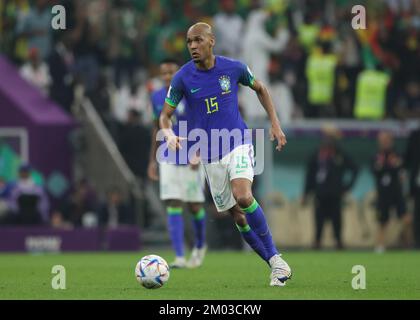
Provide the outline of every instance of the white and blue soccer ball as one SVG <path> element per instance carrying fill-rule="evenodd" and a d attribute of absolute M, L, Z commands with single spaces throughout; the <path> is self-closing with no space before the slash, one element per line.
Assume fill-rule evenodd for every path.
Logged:
<path fill-rule="evenodd" d="M 170 273 L 168 264 L 162 257 L 155 255 L 147 255 L 140 259 L 136 266 L 135 271 L 135 275 L 138 282 L 144 287 L 150 289 L 156 289 L 161 287 L 168 281 Z"/>

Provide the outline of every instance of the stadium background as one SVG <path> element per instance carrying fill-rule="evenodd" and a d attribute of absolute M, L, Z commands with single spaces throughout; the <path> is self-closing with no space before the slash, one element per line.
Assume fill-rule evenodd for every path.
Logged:
<path fill-rule="evenodd" d="M 314 231 L 313 203 L 303 206 L 300 201 L 304 188 L 305 167 L 308 159 L 322 139 L 323 130 L 334 125 L 341 133 L 340 144 L 360 167 L 355 185 L 345 198 L 343 214 L 343 239 L 345 247 L 373 249 L 377 225 L 374 203 L 374 181 L 369 165 L 376 149 L 376 134 L 385 128 L 396 135 L 396 149 L 404 155 L 409 133 L 419 127 L 420 108 L 419 53 L 420 3 L 414 0 L 364 1 L 339 0 L 335 1 L 262 1 L 244 0 L 232 1 L 232 15 L 222 15 L 223 7 L 229 7 L 231 1 L 124 0 L 58 1 L 2 0 L 0 4 L 0 163 L 2 218 L 8 213 L 8 193 L 17 180 L 20 166 L 29 162 L 34 180 L 46 190 L 50 201 L 48 217 L 39 228 L 19 234 L 13 226 L 5 224 L 0 230 L 5 240 L 1 246 L 3 251 L 122 250 L 169 246 L 164 209 L 158 198 L 158 186 L 147 179 L 146 171 L 150 144 L 151 110 L 149 99 L 151 92 L 162 85 L 158 77 L 158 64 L 164 57 L 175 57 L 183 63 L 189 59 L 185 44 L 185 31 L 195 21 L 206 21 L 214 26 L 217 39 L 216 52 L 241 59 L 269 84 L 288 140 L 287 148 L 279 154 L 268 140 L 265 145 L 264 173 L 256 178 L 255 192 L 266 210 L 276 242 L 281 247 L 312 248 Z M 364 114 L 355 111 L 359 75 L 372 68 L 389 77 L 389 85 L 377 97 L 380 112 Z M 242 249 L 243 244 L 228 218 L 217 215 L 208 196 L 207 235 L 210 249 Z M 102 213 L 112 195 L 121 196 L 129 214 L 126 220 L 110 228 Z M 246 121 L 252 128 L 269 128 L 261 114 L 248 105 L 252 99 L 241 93 L 240 104 Z M 62 4 L 66 9 L 66 30 L 52 30 L 51 25 L 51 5 Z M 351 8 L 357 4 L 365 5 L 367 15 L 367 30 L 353 30 Z M 308 61 L 318 56 L 321 47 L 329 51 L 327 60 L 334 62 L 318 73 Z M 399 238 L 400 222 L 393 218 L 387 240 L 391 247 L 403 248 Z M 261 32 L 279 42 L 276 46 L 254 46 Z M 332 230 L 328 225 L 323 240 L 323 247 L 333 247 Z M 325 96 L 310 96 L 311 85 L 331 92 Z M 270 13 L 268 19 L 262 23 L 256 17 L 260 9 Z M 412 203 L 406 182 L 404 193 L 411 212 Z M 32 67 L 39 64 L 36 73 Z"/>

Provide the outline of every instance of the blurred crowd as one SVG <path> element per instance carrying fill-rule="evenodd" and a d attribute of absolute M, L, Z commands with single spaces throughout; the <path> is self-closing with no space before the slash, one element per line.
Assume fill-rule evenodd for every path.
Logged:
<path fill-rule="evenodd" d="M 53 227 L 70 229 L 76 227 L 104 227 L 113 228 L 125 225 L 133 225 L 137 223 L 135 214 L 132 206 L 128 200 L 123 198 L 122 192 L 116 187 L 111 187 L 103 200 L 99 197 L 87 180 L 83 179 L 77 182 L 62 202 L 56 206 L 52 206 L 46 191 L 44 187 L 35 181 L 32 174 L 32 167 L 28 164 L 22 164 L 19 168 L 19 176 L 17 180 L 8 182 L 0 178 L 0 225 L 18 225 L 22 226 L 35 225 L 49 225 Z"/>
<path fill-rule="evenodd" d="M 213 26 L 217 41 L 215 53 L 243 60 L 259 78 L 270 85 L 272 94 L 278 102 L 280 116 L 284 123 L 296 118 L 328 117 L 378 119 L 386 117 L 403 119 L 420 115 L 419 50 L 420 4 L 419 0 L 401 0 L 361 1 L 366 10 L 367 29 L 353 29 L 352 20 L 356 15 L 351 8 L 360 2 L 350 0 L 297 0 L 224 0 L 214 1 L 192 0 L 187 1 L 173 0 L 4 0 L 0 6 L 0 50 L 21 67 L 22 75 L 70 112 L 74 86 L 81 83 L 87 95 L 97 98 L 95 105 L 103 117 L 109 120 L 125 121 L 128 109 L 133 108 L 142 113 L 144 122 L 150 123 L 149 93 L 161 83 L 156 79 L 158 63 L 168 57 L 177 57 L 181 63 L 189 60 L 185 42 L 185 34 L 190 25 L 198 21 L 205 21 Z M 239 101 L 248 121 L 263 116 L 263 111 L 254 108 L 256 96 L 248 96 L 249 91 L 243 90 Z M 51 5 L 60 4 L 66 8 L 66 30 L 53 30 L 51 26 Z"/>

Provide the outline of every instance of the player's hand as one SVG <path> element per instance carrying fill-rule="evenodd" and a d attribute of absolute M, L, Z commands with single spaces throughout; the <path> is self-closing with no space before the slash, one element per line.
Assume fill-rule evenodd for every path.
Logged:
<path fill-rule="evenodd" d="M 278 143 L 276 150 L 280 151 L 287 142 L 285 134 L 283 132 L 278 124 L 276 125 L 272 125 L 272 126 L 270 130 L 270 140 L 273 141 L 276 139 Z"/>
<path fill-rule="evenodd" d="M 184 137 L 180 137 L 173 135 L 169 136 L 168 135 L 165 139 L 168 145 L 169 149 L 170 149 L 173 151 L 180 150 L 182 149 L 181 142 L 182 141 L 188 139 Z"/>
<path fill-rule="evenodd" d="M 149 179 L 153 181 L 158 181 L 159 177 L 158 178 L 157 162 L 155 161 L 151 161 L 148 166 L 147 172 L 148 176 Z"/>

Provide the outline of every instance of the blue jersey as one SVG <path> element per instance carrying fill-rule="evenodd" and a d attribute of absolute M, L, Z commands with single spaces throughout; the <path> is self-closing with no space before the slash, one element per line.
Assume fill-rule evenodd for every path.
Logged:
<path fill-rule="evenodd" d="M 193 129 L 202 129 L 207 133 L 208 141 L 201 141 L 200 152 L 203 161 L 208 162 L 217 161 L 241 144 L 250 143 L 247 127 L 240 114 L 238 104 L 238 94 L 239 84 L 250 86 L 254 83 L 254 76 L 246 65 L 238 61 L 221 56 L 216 56 L 214 67 L 208 70 L 201 70 L 196 67 L 193 61 L 188 62 L 177 72 L 173 78 L 165 100 L 170 106 L 175 107 L 179 106 L 180 101 L 185 97 L 187 101 L 186 112 L 189 120 L 188 125 L 189 131 Z M 222 138 L 212 138 L 212 132 L 218 132 L 241 132 L 240 140 L 231 138 L 227 140 Z M 208 151 L 203 153 L 203 147 Z"/>
<path fill-rule="evenodd" d="M 153 92 L 151 96 L 152 108 L 152 116 L 154 121 L 158 120 L 164 104 L 168 88 L 164 87 L 160 89 Z M 179 104 L 176 110 L 171 119 L 172 121 L 172 129 L 176 135 L 180 135 L 179 128 L 179 121 L 187 121 L 186 112 L 186 103 L 185 99 L 182 99 Z M 186 164 L 181 161 L 178 154 L 172 154 L 172 158 L 174 164 Z M 169 150 L 165 150 L 163 154 L 164 158 L 168 158 L 169 154 L 168 155 Z M 185 141 L 180 144 L 184 147 L 187 145 Z M 162 160 L 162 155 L 158 155 L 159 156 Z"/>

